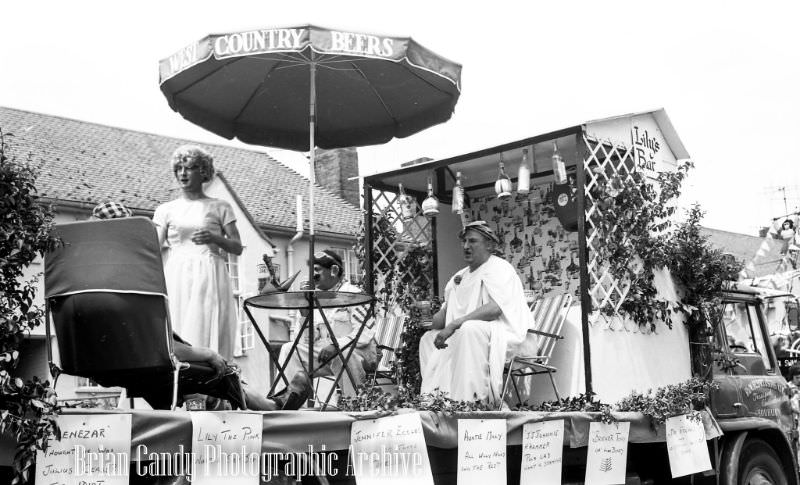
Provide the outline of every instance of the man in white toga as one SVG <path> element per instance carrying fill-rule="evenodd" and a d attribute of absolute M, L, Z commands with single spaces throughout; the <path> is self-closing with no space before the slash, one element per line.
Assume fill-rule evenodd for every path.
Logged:
<path fill-rule="evenodd" d="M 448 393 L 450 399 L 470 401 L 475 399 L 496 404 L 500 401 L 504 363 L 514 353 L 521 350 L 524 355 L 535 355 L 536 342 L 531 336 L 526 340 L 526 330 L 532 326 L 532 316 L 527 305 L 521 280 L 512 265 L 491 253 L 499 242 L 498 237 L 484 221 L 476 221 L 466 225 L 460 236 L 463 243 L 464 258 L 468 266 L 455 274 L 448 282 L 445 289 L 445 303 L 433 317 L 432 330 L 422 336 L 419 348 L 422 380 L 421 391 L 428 394 L 437 390 Z M 519 349 L 524 342 L 526 349 Z"/>

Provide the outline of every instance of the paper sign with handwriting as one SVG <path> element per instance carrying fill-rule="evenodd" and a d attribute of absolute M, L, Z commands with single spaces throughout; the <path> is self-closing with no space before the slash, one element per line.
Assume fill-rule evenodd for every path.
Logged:
<path fill-rule="evenodd" d="M 433 479 L 420 417 L 416 412 L 370 420 L 355 421 L 351 428 L 351 462 L 358 485 L 379 485 L 400 484 L 433 485 Z"/>
<path fill-rule="evenodd" d="M 260 477 L 259 472 L 263 419 L 260 414 L 197 411 L 190 413 L 192 424 L 192 485 L 214 485 L 220 483 L 243 485 L 258 485 Z"/>
<path fill-rule="evenodd" d="M 711 469 L 711 465 L 706 440 L 704 426 L 698 415 L 694 417 L 687 415 L 682 415 L 666 419 L 666 440 L 671 471 L 674 478 L 705 471 Z"/>
<path fill-rule="evenodd" d="M 553 484 L 561 484 L 563 442 L 564 438 L 564 420 L 555 420 L 527 424 L 523 425 L 523 438 L 520 483 Z"/>
<path fill-rule="evenodd" d="M 64 415 L 56 417 L 60 430 L 61 441 L 51 438 L 46 452 L 37 451 L 35 483 L 51 485 L 77 485 L 83 483 L 102 483 L 106 485 L 127 485 L 129 481 L 129 471 L 131 439 L 131 414 L 96 414 L 94 415 Z"/>
<path fill-rule="evenodd" d="M 605 485 L 625 483 L 628 442 L 630 422 L 619 422 L 608 424 L 597 422 L 590 422 L 589 433 L 585 485 Z"/>
<path fill-rule="evenodd" d="M 507 425 L 505 419 L 490 419 L 480 420 L 458 419 L 458 464 L 457 481 L 459 485 L 506 485 L 506 441 Z"/>

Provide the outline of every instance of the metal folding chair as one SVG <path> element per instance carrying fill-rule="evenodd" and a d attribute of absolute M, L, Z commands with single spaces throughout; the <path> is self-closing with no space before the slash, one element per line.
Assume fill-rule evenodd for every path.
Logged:
<path fill-rule="evenodd" d="M 536 356 L 528 357 L 513 356 L 506 367 L 506 377 L 503 387 L 500 401 L 502 406 L 510 383 L 514 390 L 518 401 L 522 400 L 516 379 L 547 373 L 557 399 L 560 397 L 553 375 L 558 369 L 549 363 L 557 341 L 564 338 L 560 334 L 572 301 L 572 294 L 565 293 L 560 295 L 541 298 L 534 302 L 532 311 L 534 323 L 534 327 L 527 330 L 528 334 L 535 335 L 539 343 Z"/>

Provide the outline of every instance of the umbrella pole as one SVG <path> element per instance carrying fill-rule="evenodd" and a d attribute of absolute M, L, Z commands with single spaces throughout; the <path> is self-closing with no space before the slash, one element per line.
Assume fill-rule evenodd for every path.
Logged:
<path fill-rule="evenodd" d="M 316 70 L 316 65 L 313 60 L 313 51 L 310 66 L 310 86 L 309 109 L 309 187 L 309 257 L 308 261 L 309 281 L 314 286 L 314 264 L 315 242 L 314 192 L 315 176 L 315 130 L 316 108 L 316 90 L 315 86 Z M 308 293 L 309 317 L 309 330 L 308 334 L 309 338 L 308 353 L 308 375 L 313 385 L 313 375 L 314 361 L 313 357 L 314 343 L 314 310 L 313 293 Z"/>

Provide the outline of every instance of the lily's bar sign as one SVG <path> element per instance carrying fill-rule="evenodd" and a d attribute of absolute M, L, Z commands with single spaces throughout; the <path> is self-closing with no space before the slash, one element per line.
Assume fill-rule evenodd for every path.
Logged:
<path fill-rule="evenodd" d="M 180 50 L 168 58 L 161 61 L 160 69 L 162 82 L 168 79 L 189 67 L 207 59 L 212 55 L 217 59 L 221 59 L 265 53 L 298 53 L 310 48 L 315 52 L 321 54 L 337 54 L 400 60 L 403 55 L 407 39 L 380 36 L 368 34 L 322 29 L 314 27 L 296 28 L 264 29 L 218 35 L 211 35 Z"/>

